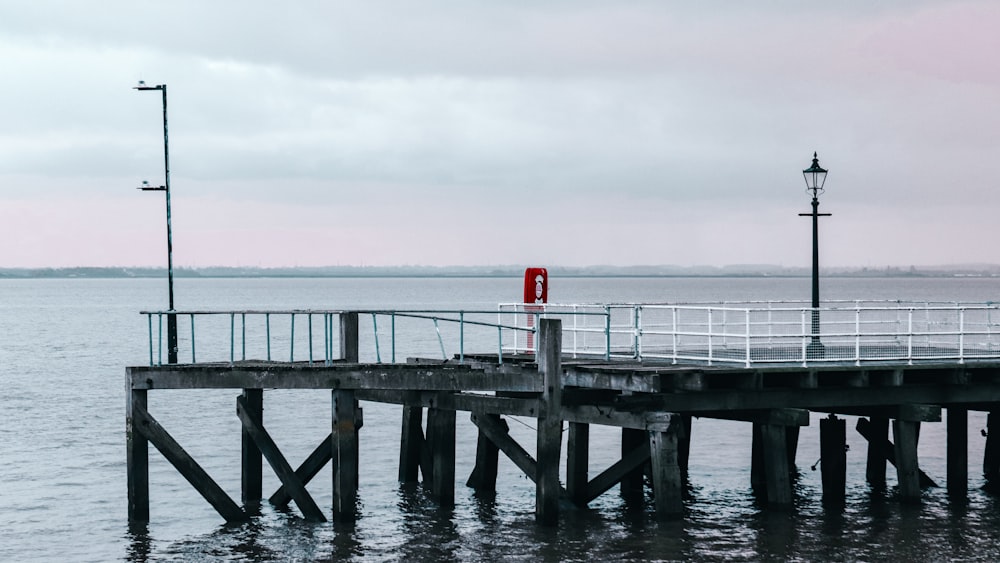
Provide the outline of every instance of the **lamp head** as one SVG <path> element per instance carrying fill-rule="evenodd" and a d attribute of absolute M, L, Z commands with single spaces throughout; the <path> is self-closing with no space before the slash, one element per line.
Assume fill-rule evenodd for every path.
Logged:
<path fill-rule="evenodd" d="M 828 171 L 819 166 L 817 153 L 815 151 L 811 166 L 803 171 L 803 175 L 807 186 L 807 191 L 811 191 L 814 198 L 824 191 L 824 185 Z"/>
<path fill-rule="evenodd" d="M 165 84 L 158 85 L 154 86 L 147 86 L 144 80 L 139 80 L 137 86 L 132 88 L 140 91 L 155 90 L 165 90 L 166 86 Z"/>

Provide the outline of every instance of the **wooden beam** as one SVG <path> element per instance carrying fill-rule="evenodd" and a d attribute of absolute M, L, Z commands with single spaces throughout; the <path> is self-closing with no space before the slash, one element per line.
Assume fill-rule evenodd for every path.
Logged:
<path fill-rule="evenodd" d="M 616 484 L 620 483 L 623 477 L 649 461 L 651 457 L 647 440 L 642 445 L 632 450 L 624 457 L 591 480 L 587 486 L 586 503 L 589 503 L 609 490 Z"/>
<path fill-rule="evenodd" d="M 260 502 L 262 495 L 263 455 L 246 428 L 241 428 L 241 498 L 245 506 Z M 243 404 L 256 420 L 263 420 L 263 389 L 244 389 L 242 392 Z"/>
<path fill-rule="evenodd" d="M 920 484 L 917 451 L 918 442 L 917 431 L 919 423 L 899 420 L 893 420 L 894 448 L 900 496 L 905 501 L 919 501 L 921 488 Z"/>
<path fill-rule="evenodd" d="M 682 493 L 682 481 L 680 468 L 678 462 L 678 440 L 677 431 L 648 431 L 651 462 L 651 481 L 653 490 L 656 515 L 660 519 L 670 519 L 679 517 L 683 514 Z M 675 424 L 683 424 L 679 419 Z"/>
<path fill-rule="evenodd" d="M 567 444 L 567 467 L 566 488 L 570 499 L 579 506 L 586 506 L 586 495 L 589 472 L 589 425 L 570 421 Z"/>
<path fill-rule="evenodd" d="M 827 506 L 840 506 L 845 502 L 846 493 L 846 421 L 831 414 L 830 416 L 820 420 L 820 444 L 822 493 L 823 503 Z"/>
<path fill-rule="evenodd" d="M 275 443 L 254 413 L 248 410 L 245 397 L 241 396 L 237 400 L 237 414 L 242 423 L 244 430 L 248 432 L 252 439 L 302 513 L 306 520 L 319 522 L 326 521 L 325 517 Z"/>
<path fill-rule="evenodd" d="M 148 440 L 137 427 L 134 413 L 137 408 L 144 411 L 147 407 L 147 390 L 131 390 L 127 392 L 126 413 L 126 442 L 127 474 L 128 522 L 149 522 L 149 479 Z"/>
<path fill-rule="evenodd" d="M 433 408 L 428 410 L 427 432 L 432 458 L 431 491 L 440 506 L 448 508 L 454 506 L 455 490 L 456 414 L 455 410 L 445 410 Z"/>
<path fill-rule="evenodd" d="M 309 455 L 294 473 L 299 478 L 303 485 L 307 485 L 332 458 L 332 435 L 328 435 Z M 269 498 L 269 502 L 278 507 L 284 507 L 293 499 L 285 486 L 281 485 Z"/>
<path fill-rule="evenodd" d="M 889 439 L 889 418 L 874 417 L 869 420 L 863 418 L 858 420 L 856 427 L 858 432 L 863 435 L 868 443 L 867 451 L 866 480 L 874 489 L 883 490 L 886 486 L 886 474 L 888 457 L 894 458 L 892 445 Z"/>
<path fill-rule="evenodd" d="M 492 419 L 484 417 L 477 417 L 472 419 L 476 425 L 529 479 L 536 483 L 536 463 L 529 453 L 525 450 L 509 435 L 507 427 Z"/>
<path fill-rule="evenodd" d="M 878 428 L 863 417 L 857 420 L 856 429 L 869 443 L 870 447 L 874 447 L 878 453 L 873 455 L 879 455 L 894 466 L 898 467 L 896 464 L 896 449 L 894 444 L 887 437 L 887 431 L 885 431 L 884 440 L 882 432 Z M 939 486 L 918 467 L 917 471 L 919 482 L 919 486 L 925 488 Z M 882 484 L 884 485 L 884 470 Z"/>
<path fill-rule="evenodd" d="M 556 525 L 558 521 L 559 501 L 561 490 L 559 479 L 562 437 L 562 420 L 560 416 L 562 403 L 563 373 L 561 362 L 561 346 L 562 332 L 560 319 L 540 319 L 539 324 L 538 353 L 538 365 L 543 381 L 543 389 L 541 401 L 544 406 L 544 414 L 538 418 L 536 447 L 537 451 L 536 488 L 536 520 L 543 525 Z"/>
<path fill-rule="evenodd" d="M 760 428 L 763 448 L 763 454 L 768 506 L 781 508 L 790 507 L 792 502 L 790 475 L 788 466 L 787 447 L 785 431 L 785 425 L 761 424 Z"/>
<path fill-rule="evenodd" d="M 227 522 L 239 522 L 249 520 L 248 516 L 214 481 L 197 463 L 146 410 L 145 406 L 134 400 L 132 406 L 133 432 L 138 430 L 177 470 L 219 513 Z"/>

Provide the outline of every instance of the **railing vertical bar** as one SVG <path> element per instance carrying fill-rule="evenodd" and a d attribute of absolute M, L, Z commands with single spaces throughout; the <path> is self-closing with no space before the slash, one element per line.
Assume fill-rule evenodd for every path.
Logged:
<path fill-rule="evenodd" d="M 573 309 L 573 357 L 576 358 L 578 354 L 578 321 L 579 315 L 577 314 L 578 310 L 578 306 L 574 304 Z"/>
<path fill-rule="evenodd" d="M 609 306 L 605 306 L 605 361 L 610 360 L 611 354 L 611 315 Z"/>
<path fill-rule="evenodd" d="M 267 360 L 271 362 L 271 352 L 270 329 L 270 324 L 269 320 L 270 316 L 270 313 L 265 313 L 266 342 Z"/>
<path fill-rule="evenodd" d="M 498 331 L 498 364 L 501 365 L 503 364 L 502 339 L 502 328 L 501 323 L 498 323 L 497 329 Z M 516 331 L 515 333 L 515 346 L 516 344 Z M 516 313 L 515 316 L 516 319 Z"/>
<path fill-rule="evenodd" d="M 376 356 L 376 363 L 382 363 L 381 361 L 379 343 L 377 321 L 377 314 L 374 312 L 371 313 L 373 326 L 374 341 Z"/>
<path fill-rule="evenodd" d="M 396 333 L 395 326 L 396 316 L 394 312 L 391 316 L 391 361 L 394 365 L 396 362 Z"/>
<path fill-rule="evenodd" d="M 294 312 L 290 314 L 290 352 L 289 361 L 290 363 L 294 362 L 294 354 L 295 332 L 295 314 Z"/>
<path fill-rule="evenodd" d="M 801 351 L 802 365 L 805 366 L 807 365 L 807 340 L 810 336 L 807 336 L 806 327 L 806 312 L 807 310 L 803 308 L 801 311 L 801 332 L 802 336 L 801 341 Z"/>
<path fill-rule="evenodd" d="M 678 310 L 675 306 L 671 308 L 672 314 L 672 355 L 673 353 L 672 363 L 677 365 L 678 359 Z"/>
<path fill-rule="evenodd" d="M 856 365 L 860 365 L 861 339 L 861 312 L 860 303 L 856 303 L 855 316 L 855 361 Z"/>
<path fill-rule="evenodd" d="M 641 329 L 642 305 L 635 305 L 633 308 L 633 350 L 634 358 L 640 361 L 642 356 L 641 347 Z"/>
<path fill-rule="evenodd" d="M 909 308 L 908 311 L 907 343 L 907 356 L 908 364 L 912 365 L 913 361 L 913 338 L 914 334 L 913 327 L 913 308 Z"/>
<path fill-rule="evenodd" d="M 307 324 L 308 346 L 308 364 L 312 366 L 313 360 L 313 331 L 312 320 L 313 314 L 308 312 L 307 317 Z"/>
<path fill-rule="evenodd" d="M 235 343 L 235 313 L 230 313 L 231 326 L 230 335 L 230 364 L 234 363 Z"/>
<path fill-rule="evenodd" d="M 192 363 L 197 363 L 196 358 L 195 321 L 195 315 L 191 313 L 190 317 L 191 333 L 191 341 Z"/>
<path fill-rule="evenodd" d="M 465 333 L 464 316 L 464 312 L 460 311 L 459 314 L 460 336 L 459 351 L 459 361 L 464 364 L 464 337 Z"/>
<path fill-rule="evenodd" d="M 959 311 L 959 363 L 964 363 L 964 335 L 965 308 L 960 308 Z"/>
<path fill-rule="evenodd" d="M 241 313 L 241 319 L 242 341 L 242 351 L 241 356 L 243 361 L 247 360 L 246 359 L 246 312 Z"/>
<path fill-rule="evenodd" d="M 713 309 L 710 307 L 707 308 L 708 318 L 708 327 L 707 331 L 708 345 L 708 365 L 712 365 L 713 359 Z"/>
<path fill-rule="evenodd" d="M 447 360 L 447 357 L 443 343 L 443 341 L 439 327 L 438 322 L 438 318 L 434 316 L 433 322 L 437 335 L 442 355 L 442 360 Z"/>
<path fill-rule="evenodd" d="M 157 365 L 162 366 L 162 350 L 163 346 L 162 342 L 163 338 L 163 330 L 162 313 L 158 313 L 158 326 L 157 361 Z"/>
<path fill-rule="evenodd" d="M 148 342 L 149 346 L 149 365 L 154 366 L 153 343 L 152 318 L 152 314 L 147 314 L 148 328 L 148 334 L 149 338 Z"/>
<path fill-rule="evenodd" d="M 751 311 L 748 307 L 745 312 L 745 330 L 746 352 L 745 365 L 748 369 L 750 367 L 752 358 L 751 353 Z"/>

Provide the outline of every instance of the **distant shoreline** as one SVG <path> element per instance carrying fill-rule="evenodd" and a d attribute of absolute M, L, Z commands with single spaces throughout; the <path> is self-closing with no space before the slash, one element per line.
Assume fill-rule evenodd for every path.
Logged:
<path fill-rule="evenodd" d="M 254 268 L 232 267 L 180 268 L 173 270 L 176 278 L 228 279 L 251 278 L 521 278 L 524 268 L 515 266 L 489 267 L 401 267 Z M 805 278 L 812 276 L 809 268 L 786 268 L 779 266 L 714 266 L 646 266 L 624 267 L 601 266 L 585 267 L 548 267 L 550 276 L 556 278 Z M 969 266 L 850 268 L 821 269 L 822 277 L 856 278 L 1000 278 L 1000 265 L 971 265 Z M 164 268 L 80 267 L 68 268 L 0 268 L 0 279 L 98 279 L 163 278 L 167 273 Z"/>

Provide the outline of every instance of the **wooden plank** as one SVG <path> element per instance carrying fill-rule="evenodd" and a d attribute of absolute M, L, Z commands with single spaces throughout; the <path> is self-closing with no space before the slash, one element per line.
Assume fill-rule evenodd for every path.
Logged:
<path fill-rule="evenodd" d="M 147 405 L 147 390 L 131 390 L 127 392 L 126 411 L 126 441 L 128 522 L 149 522 L 149 481 L 148 440 L 137 427 L 134 413 L 136 408 L 146 411 Z"/>
<path fill-rule="evenodd" d="M 472 420 L 476 425 L 529 479 L 535 482 L 536 478 L 536 462 L 527 451 L 509 436 L 508 429 L 492 419 L 483 417 L 477 417 Z"/>
<path fill-rule="evenodd" d="M 248 516 L 214 481 L 197 463 L 147 411 L 138 401 L 132 401 L 133 432 L 138 430 L 216 510 L 227 522 L 239 522 L 249 520 Z"/>
<path fill-rule="evenodd" d="M 947 412 L 946 444 L 947 468 L 947 489 L 950 496 L 963 498 L 967 495 L 968 483 L 968 410 L 952 406 Z"/>
<path fill-rule="evenodd" d="M 917 429 L 919 423 L 899 420 L 893 420 L 894 449 L 900 497 L 905 501 L 915 501 L 920 499 L 920 485 L 917 452 Z"/>
<path fill-rule="evenodd" d="M 560 490 L 559 475 L 562 438 L 562 422 L 560 415 L 562 403 L 563 373 L 561 362 L 561 342 L 562 336 L 561 319 L 540 319 L 539 324 L 539 333 L 537 354 L 539 367 L 544 384 L 541 400 L 544 406 L 544 415 L 538 418 L 536 446 L 537 450 L 536 489 L 536 521 L 543 525 L 554 525 L 558 522 Z"/>
<path fill-rule="evenodd" d="M 650 457 L 648 439 L 639 447 L 632 450 L 624 457 L 591 480 L 587 487 L 586 503 L 589 503 L 609 490 L 621 481 L 623 477 L 649 461 Z"/>
<path fill-rule="evenodd" d="M 496 483 L 498 472 L 499 448 L 480 430 L 478 435 L 475 466 L 465 485 L 481 493 L 492 493 L 496 491 Z M 478 415 L 472 414 L 472 421 L 475 423 L 477 417 L 491 418 L 497 424 L 505 427 L 506 421 L 501 420 L 499 415 L 493 414 Z"/>
<path fill-rule="evenodd" d="M 304 485 L 259 420 L 248 410 L 245 398 L 241 396 L 237 400 L 237 414 L 243 425 L 243 429 L 247 431 L 279 479 L 302 513 L 306 520 L 321 522 L 326 520 L 322 512 L 309 494 Z"/>
<path fill-rule="evenodd" d="M 658 431 L 648 431 L 649 446 L 651 461 L 651 478 L 656 514 L 659 519 L 671 519 L 680 517 L 683 513 L 682 494 L 682 481 L 680 469 L 678 462 L 678 447 L 677 432 L 668 430 L 664 432 Z M 683 424 L 678 420 L 677 424 Z"/>
<path fill-rule="evenodd" d="M 357 514 L 358 466 L 357 407 L 353 390 L 332 390 L 331 394 L 332 406 L 332 421 L 331 444 L 333 463 L 333 481 L 334 521 L 355 521 Z"/>
<path fill-rule="evenodd" d="M 566 488 L 570 499 L 579 506 L 585 506 L 587 501 L 586 495 L 589 472 L 589 425 L 570 421 L 569 426 L 567 445 L 567 483 Z"/>
<path fill-rule="evenodd" d="M 294 473 L 299 478 L 303 485 L 307 485 L 332 458 L 332 435 L 328 435 L 309 455 Z M 285 507 L 292 499 L 285 485 L 281 485 L 269 498 L 269 502 L 278 507 Z"/>
<path fill-rule="evenodd" d="M 243 428 L 241 432 L 241 497 L 244 505 L 251 505 L 260 501 L 262 497 L 263 456 L 247 429 Z M 263 420 L 263 389 L 244 389 L 242 393 L 243 403 L 246 409 L 250 411 L 255 420 Z"/>
<path fill-rule="evenodd" d="M 888 423 L 877 419 L 872 422 L 860 417 L 856 425 L 856 429 L 869 443 L 870 452 L 869 459 L 880 457 L 896 467 L 896 449 L 893 443 L 888 438 Z M 918 467 L 919 487 L 937 487 L 938 485 Z M 869 474 L 869 482 L 875 486 L 885 486 L 885 465 L 882 464 L 881 485 L 875 482 L 878 478 L 877 465 Z"/>

